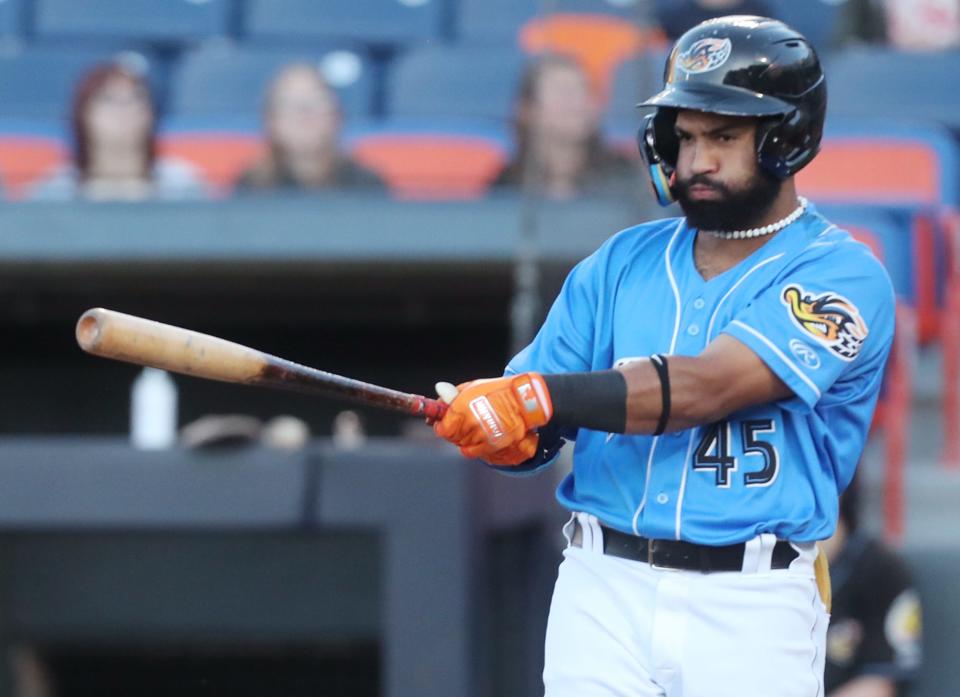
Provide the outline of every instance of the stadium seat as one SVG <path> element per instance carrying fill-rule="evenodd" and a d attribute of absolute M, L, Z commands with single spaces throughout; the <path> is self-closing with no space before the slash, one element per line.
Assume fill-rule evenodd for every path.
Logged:
<path fill-rule="evenodd" d="M 535 18 L 545 19 L 552 14 L 578 14 L 603 15 L 631 22 L 636 26 L 650 26 L 652 22 L 648 12 L 646 0 L 556 0 L 546 5 L 538 0 L 460 0 L 457 21 L 457 34 L 460 38 L 472 41 L 481 40 L 499 42 L 516 42 L 522 27 Z"/>
<path fill-rule="evenodd" d="M 84 38 L 143 41 L 176 42 L 221 36 L 226 35 L 231 4 L 228 0 L 87 0 L 79 3 L 75 0 L 35 0 L 33 30 L 38 37 L 46 39 L 69 39 Z"/>
<path fill-rule="evenodd" d="M 857 48 L 840 52 L 826 62 L 830 96 L 829 111 L 832 117 L 874 118 L 878 116 L 939 124 L 960 132 L 960 90 L 956 89 L 957 76 L 960 72 L 960 51 L 924 52 L 907 53 L 878 48 Z"/>
<path fill-rule="evenodd" d="M 845 4 L 836 0 L 804 0 L 800 2 L 796 0 L 772 0 L 771 4 L 774 17 L 786 23 L 807 37 L 819 52 L 823 54 L 831 48 L 835 35 L 838 23 Z"/>
<path fill-rule="evenodd" d="M 799 190 L 816 202 L 870 204 L 904 212 L 912 219 L 912 240 L 914 247 L 916 290 L 915 303 L 918 315 L 918 331 L 921 342 L 925 343 L 937 337 L 940 329 L 940 314 L 947 271 L 942 264 L 945 241 L 939 224 L 943 209 L 956 206 L 959 195 L 957 145 L 945 131 L 931 126 L 911 126 L 894 122 L 845 121 L 834 118 L 828 125 L 822 152 L 797 178 Z"/>
<path fill-rule="evenodd" d="M 362 50 L 343 45 L 318 46 L 300 51 L 275 49 L 263 47 L 241 47 L 226 45 L 210 45 L 186 53 L 173 71 L 169 102 L 169 113 L 181 119 L 188 117 L 205 119 L 208 125 L 215 125 L 218 119 L 231 119 L 241 116 L 258 122 L 265 91 L 274 75 L 284 66 L 296 62 L 306 62 L 318 65 L 336 91 L 346 118 L 365 117 L 371 112 L 375 83 L 371 60 Z"/>
<path fill-rule="evenodd" d="M 604 125 L 605 136 L 616 147 L 632 157 L 637 156 L 636 135 L 644 114 L 649 112 L 639 110 L 636 105 L 657 92 L 663 87 L 663 74 L 667 53 L 663 51 L 649 51 L 619 65 L 613 75 Z"/>
<path fill-rule="evenodd" d="M 657 29 L 642 29 L 629 20 L 597 14 L 555 14 L 530 20 L 522 28 L 519 34 L 520 45 L 527 54 L 554 52 L 575 56 L 587 73 L 598 97 L 606 103 L 614 73 L 618 66 L 641 51 L 662 49 L 666 43 L 663 34 Z"/>
<path fill-rule="evenodd" d="M 18 40 L 23 36 L 24 24 L 23 0 L 0 0 L 0 40 Z"/>
<path fill-rule="evenodd" d="M 340 40 L 347 39 L 374 44 L 400 44 L 434 39 L 443 35 L 446 18 L 446 3 L 442 0 L 318 0 L 248 0 L 244 3 L 242 23 L 244 35 L 254 39 L 283 40 L 295 39 L 320 40 Z"/>
<path fill-rule="evenodd" d="M 252 130 L 232 130 L 225 128 L 210 130 L 194 130 L 186 128 L 179 129 L 175 126 L 166 128 L 160 133 L 159 154 L 190 163 L 215 193 L 226 193 L 238 178 L 263 152 L 264 146 L 259 132 Z"/>
<path fill-rule="evenodd" d="M 510 119 L 515 95 L 524 64 L 524 57 L 515 46 L 507 44 L 495 47 L 471 45 L 427 46 L 409 51 L 395 60 L 386 90 L 388 115 L 396 117 L 433 118 L 488 118 L 502 123 Z"/>
<path fill-rule="evenodd" d="M 861 124 L 850 123 L 833 127 L 828 125 L 822 151 L 814 161 L 798 175 L 799 186 L 812 197 L 822 201 L 870 203 L 893 206 L 932 206 L 956 202 L 958 195 L 958 161 L 957 146 L 946 132 L 925 126 L 912 127 L 898 124 L 872 126 L 865 122 Z"/>
<path fill-rule="evenodd" d="M 4 118 L 36 119 L 42 122 L 56 121 L 65 123 L 76 84 L 85 72 L 98 63 L 110 60 L 126 61 L 138 70 L 145 70 L 154 90 L 161 90 L 159 74 L 154 68 L 156 61 L 148 54 L 141 52 L 121 52 L 93 48 L 27 47 L 0 54 L 0 111 Z"/>
<path fill-rule="evenodd" d="M 62 124 L 55 122 L 45 124 L 35 121 L 27 121 L 0 119 L 0 186 L 4 198 L 14 200 L 23 198 L 31 186 L 51 173 L 66 162 L 68 155 L 64 140 L 61 136 Z"/>
<path fill-rule="evenodd" d="M 508 152 L 506 133 L 481 122 L 438 122 L 432 125 L 421 124 L 404 124 L 401 120 L 388 123 L 368 132 L 354 135 L 348 141 L 348 149 L 356 160 L 381 175 L 387 182 L 393 195 L 401 199 L 431 200 L 470 199 L 481 197 L 506 163 Z"/>

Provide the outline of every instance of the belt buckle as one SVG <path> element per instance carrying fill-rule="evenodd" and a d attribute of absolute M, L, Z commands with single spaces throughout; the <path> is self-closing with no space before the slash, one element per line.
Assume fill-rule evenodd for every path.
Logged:
<path fill-rule="evenodd" d="M 654 569 L 659 569 L 663 568 L 654 563 L 654 546 L 656 541 L 653 539 L 648 539 L 647 552 L 647 562 L 650 567 Z"/>

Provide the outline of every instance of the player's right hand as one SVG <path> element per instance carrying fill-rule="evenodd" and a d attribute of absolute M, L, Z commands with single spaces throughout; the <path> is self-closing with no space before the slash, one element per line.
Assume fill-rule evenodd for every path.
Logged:
<path fill-rule="evenodd" d="M 502 466 L 517 465 L 535 456 L 539 439 L 535 429 L 547 423 L 552 415 L 552 406 L 548 391 L 542 377 L 536 373 L 525 374 L 465 383 L 456 388 L 448 383 L 439 383 L 436 388 L 440 397 L 451 405 L 444 417 L 433 426 L 437 435 L 458 446 L 464 456 L 482 459 L 491 464 Z"/>

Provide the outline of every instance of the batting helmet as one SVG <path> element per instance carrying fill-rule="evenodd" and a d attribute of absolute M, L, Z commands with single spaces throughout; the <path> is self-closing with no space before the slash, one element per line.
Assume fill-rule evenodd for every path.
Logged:
<path fill-rule="evenodd" d="M 728 16 L 700 23 L 680 37 L 667 60 L 664 90 L 637 106 L 657 108 L 655 112 L 646 116 L 638 137 L 641 153 L 649 169 L 658 198 L 665 205 L 673 200 L 670 190 L 679 148 L 673 127 L 678 109 L 687 109 L 725 115 L 759 117 L 760 124 L 757 136 L 757 156 L 760 167 L 780 179 L 793 175 L 811 161 L 819 151 L 826 110 L 827 95 L 825 78 L 815 51 L 805 37 L 779 21 L 755 16 Z"/>

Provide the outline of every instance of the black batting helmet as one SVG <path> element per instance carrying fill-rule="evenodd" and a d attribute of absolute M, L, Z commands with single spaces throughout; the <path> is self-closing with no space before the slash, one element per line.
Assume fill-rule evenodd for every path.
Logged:
<path fill-rule="evenodd" d="M 819 150 L 826 110 L 827 95 L 825 78 L 816 52 L 804 36 L 779 21 L 755 16 L 727 16 L 703 22 L 680 37 L 666 62 L 664 90 L 637 106 L 655 107 L 656 111 L 646 117 L 638 138 L 641 152 L 649 168 L 658 197 L 666 204 L 673 199 L 669 191 L 679 145 L 673 129 L 677 111 L 684 109 L 727 115 L 760 117 L 760 128 L 757 135 L 757 161 L 764 170 L 781 179 L 791 176 L 811 161 Z"/>

